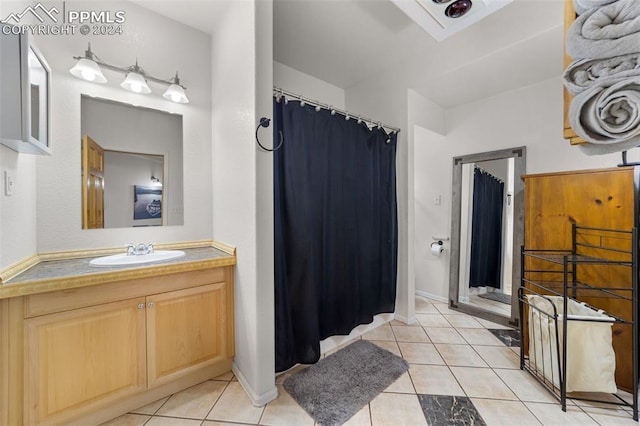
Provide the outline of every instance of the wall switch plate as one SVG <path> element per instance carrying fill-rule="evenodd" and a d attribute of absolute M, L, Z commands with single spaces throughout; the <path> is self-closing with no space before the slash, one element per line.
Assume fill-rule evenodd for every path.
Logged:
<path fill-rule="evenodd" d="M 5 169 L 4 174 L 4 180 L 5 196 L 9 196 L 13 195 L 15 183 L 15 177 L 7 171 Z"/>

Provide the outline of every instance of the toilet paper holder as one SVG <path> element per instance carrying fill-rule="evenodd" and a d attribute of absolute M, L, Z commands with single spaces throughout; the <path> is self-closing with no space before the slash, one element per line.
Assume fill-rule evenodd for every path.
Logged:
<path fill-rule="evenodd" d="M 443 245 L 443 242 L 449 240 L 449 237 L 446 237 L 432 236 L 432 239 L 438 243 L 439 245 Z"/>

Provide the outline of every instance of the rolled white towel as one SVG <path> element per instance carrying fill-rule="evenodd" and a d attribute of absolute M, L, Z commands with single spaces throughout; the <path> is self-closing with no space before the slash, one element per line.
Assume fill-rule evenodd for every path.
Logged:
<path fill-rule="evenodd" d="M 566 40 L 566 50 L 568 55 L 575 59 L 588 58 L 593 59 L 606 58 L 638 52 L 640 45 L 640 0 L 619 0 L 601 7 L 587 10 L 574 21 L 567 31 Z"/>
<path fill-rule="evenodd" d="M 632 77 L 609 86 L 601 84 L 597 84 L 574 97 L 570 105 L 569 114 L 570 123 L 576 134 L 590 143 L 579 146 L 587 155 L 595 155 L 623 151 L 640 145 L 640 77 Z"/>
<path fill-rule="evenodd" d="M 565 70 L 563 76 L 564 85 L 571 93 L 575 95 L 591 87 L 595 84 L 610 85 L 627 78 L 640 76 L 640 53 L 633 53 L 627 55 L 617 56 L 612 58 L 600 59 L 580 59 L 572 62 Z"/>
<path fill-rule="evenodd" d="M 580 15 L 590 9 L 597 8 L 616 1 L 618 0 L 574 0 L 574 8 L 577 14 Z"/>

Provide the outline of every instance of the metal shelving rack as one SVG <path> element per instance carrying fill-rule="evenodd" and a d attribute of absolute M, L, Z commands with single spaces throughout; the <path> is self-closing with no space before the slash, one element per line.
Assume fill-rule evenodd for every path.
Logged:
<path fill-rule="evenodd" d="M 572 250 L 539 250 L 521 249 L 521 285 L 519 292 L 520 329 L 522 342 L 520 354 L 520 367 L 530 373 L 561 402 L 562 410 L 566 411 L 567 399 L 597 402 L 624 406 L 632 408 L 634 420 L 638 420 L 638 382 L 639 378 L 638 323 L 638 235 L 637 227 L 628 231 L 611 229 L 582 227 L 572 224 Z M 548 296 L 562 296 L 563 308 L 562 312 L 566 313 L 569 299 L 584 303 L 581 298 L 589 298 L 592 304 L 584 304 L 596 310 L 601 309 L 592 301 L 614 298 L 623 303 L 632 303 L 631 318 L 622 318 L 606 313 L 617 324 L 631 327 L 632 339 L 633 401 L 629 402 L 617 394 L 606 400 L 596 398 L 599 394 L 588 397 L 582 395 L 567 395 L 566 371 L 567 361 L 567 332 L 567 326 L 569 321 L 586 321 L 605 322 L 601 319 L 573 319 L 566 315 L 558 314 L 557 309 Z M 545 315 L 554 325 L 555 347 L 546 348 L 558 359 L 558 371 L 550 371 L 553 380 L 549 380 L 545 371 L 534 365 L 529 354 L 525 352 L 525 342 L 529 336 L 528 332 L 529 322 L 525 315 L 533 308 L 541 315 Z M 586 264 L 590 267 L 628 268 L 631 278 L 623 284 L 610 287 L 601 287 L 596 283 L 581 282 L 581 270 Z M 530 303 L 528 296 L 539 296 L 547 299 L 553 308 L 553 312 L 544 312 Z M 558 332 L 561 325 L 562 338 Z"/>

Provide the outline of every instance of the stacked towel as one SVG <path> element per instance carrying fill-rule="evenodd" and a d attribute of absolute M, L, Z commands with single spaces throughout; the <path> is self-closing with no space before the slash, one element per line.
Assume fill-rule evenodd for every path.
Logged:
<path fill-rule="evenodd" d="M 567 53 L 573 58 L 589 58 L 593 59 L 606 58 L 637 52 L 640 48 L 640 0 L 619 0 L 601 7 L 588 10 L 577 18 L 567 32 L 566 45 Z"/>
<path fill-rule="evenodd" d="M 570 106 L 569 116 L 572 128 L 581 136 L 591 143 L 581 145 L 580 148 L 588 155 L 604 154 L 626 150 L 640 145 L 640 75 L 639 77 L 629 78 L 609 86 L 603 85 L 596 85 L 576 96 Z"/>
<path fill-rule="evenodd" d="M 640 145 L 640 0 L 574 0 L 577 10 L 582 12 L 568 30 L 566 38 L 566 52 L 576 60 L 565 70 L 563 77 L 565 85 L 570 92 L 575 95 L 569 110 L 569 120 L 574 131 L 588 143 L 579 145 L 580 149 L 588 155 L 601 154 L 623 151 Z"/>
<path fill-rule="evenodd" d="M 575 95 L 595 85 L 612 84 L 631 77 L 640 76 L 640 53 L 633 53 L 631 54 L 603 59 L 580 59 L 571 63 L 565 71 L 563 77 L 565 85 L 570 92 Z"/>
<path fill-rule="evenodd" d="M 607 4 L 617 1 L 618 0 L 574 0 L 574 8 L 577 14 L 581 15 L 589 9 L 598 8 Z"/>

